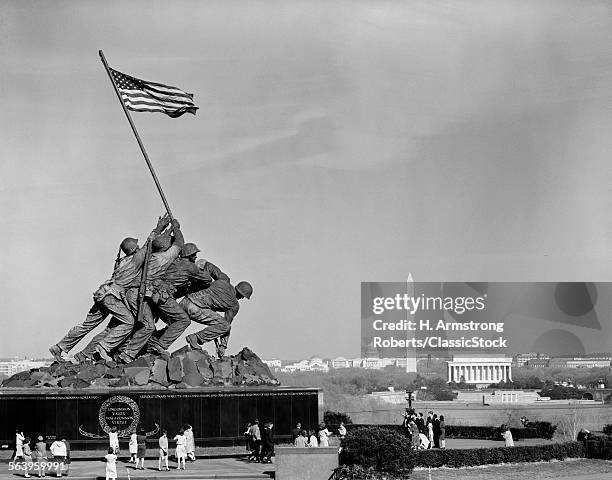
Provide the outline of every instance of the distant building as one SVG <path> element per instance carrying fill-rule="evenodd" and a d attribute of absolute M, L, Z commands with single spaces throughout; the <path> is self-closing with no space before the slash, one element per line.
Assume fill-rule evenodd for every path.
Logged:
<path fill-rule="evenodd" d="M 272 359 L 270 360 L 261 360 L 270 368 L 276 370 L 281 368 L 282 367 L 282 363 L 281 360 L 277 359 Z"/>
<path fill-rule="evenodd" d="M 351 368 L 353 365 L 352 361 L 347 359 L 343 357 L 338 357 L 336 358 L 331 360 L 331 367 L 335 369 L 347 368 Z"/>
<path fill-rule="evenodd" d="M 330 360 L 324 360 L 319 357 L 314 357 L 309 360 L 304 360 L 280 366 L 280 360 L 263 360 L 270 366 L 274 362 L 274 368 L 277 368 L 284 372 L 305 371 L 319 371 L 326 372 L 330 369 L 360 368 L 367 369 L 380 369 L 391 366 L 397 367 L 405 369 L 410 362 L 410 358 L 384 358 L 372 357 L 362 358 L 358 357 L 354 358 L 337 357 Z"/>
<path fill-rule="evenodd" d="M 318 357 L 314 357 L 309 360 L 304 360 L 291 364 L 286 365 L 279 369 L 283 372 L 308 371 L 312 372 L 314 371 L 321 372 L 325 372 L 329 371 L 329 363 Z"/>
<path fill-rule="evenodd" d="M 550 359 L 534 359 L 526 362 L 525 366 L 536 368 L 544 368 L 549 367 Z"/>
<path fill-rule="evenodd" d="M 512 381 L 511 371 L 512 359 L 506 357 L 481 355 L 483 356 L 453 356 L 452 360 L 447 362 L 448 373 L 447 378 L 448 383 L 452 382 L 459 383 L 462 381 L 468 384 L 472 384 L 478 386 L 486 386 L 493 383 Z"/>
<path fill-rule="evenodd" d="M 610 358 L 606 359 L 583 357 L 558 357 L 550 359 L 549 367 L 564 368 L 603 368 L 610 367 L 611 363 Z"/>
<path fill-rule="evenodd" d="M 536 360 L 550 360 L 551 356 L 537 352 L 532 352 L 528 353 L 522 353 L 518 354 L 513 357 L 513 366 L 525 366 L 529 362 Z M 532 365 L 531 363 L 528 364 Z"/>
<path fill-rule="evenodd" d="M 52 360 L 39 360 L 17 359 L 5 359 L 0 361 L 0 374 L 2 375 L 11 376 L 23 371 L 29 371 L 29 370 L 43 367 L 48 366 L 52 363 Z"/>

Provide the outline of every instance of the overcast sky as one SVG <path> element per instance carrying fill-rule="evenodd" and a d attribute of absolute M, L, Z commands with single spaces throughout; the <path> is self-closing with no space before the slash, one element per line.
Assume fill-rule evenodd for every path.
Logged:
<path fill-rule="evenodd" d="M 234 321 L 229 352 L 248 346 L 265 359 L 360 354 L 360 281 L 403 281 L 411 271 L 416 281 L 612 281 L 610 190 L 612 180 L 612 5 L 605 1 L 250 1 L 132 1 L 128 2 L 0 0 L 0 223 L 2 231 L 0 262 L 1 319 L 0 356 L 42 356 L 74 324 L 83 321 L 96 286 L 110 276 L 119 241 L 127 235 L 145 238 L 164 208 L 97 54 L 102 48 L 111 67 L 143 79 L 175 85 L 195 94 L 199 114 L 172 119 L 160 114 L 133 113 L 133 117 L 186 239 L 198 243 L 202 256 L 223 268 L 235 282 L 249 279 L 255 290 Z"/>

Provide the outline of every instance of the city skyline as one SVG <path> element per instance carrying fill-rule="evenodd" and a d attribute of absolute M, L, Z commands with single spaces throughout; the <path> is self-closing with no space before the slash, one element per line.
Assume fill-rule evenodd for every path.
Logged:
<path fill-rule="evenodd" d="M 239 7 L 221 2 L 104 2 L 61 0 L 45 3 L 3 2 L 0 51 L 2 87 L 0 195 L 3 248 L 0 256 L 3 326 L 0 354 L 40 356 L 72 326 L 84 320 L 96 288 L 110 276 L 120 240 L 129 235 L 144 240 L 164 209 L 97 53 L 102 48 L 111 67 L 134 76 L 174 85 L 194 93 L 199 113 L 171 120 L 160 114 L 134 113 L 134 120 L 187 240 L 198 244 L 202 257 L 220 266 L 235 281 L 250 280 L 255 290 L 232 324 L 229 354 L 247 346 L 262 357 L 360 352 L 360 282 L 404 282 L 410 271 L 417 281 L 609 281 L 612 268 L 609 198 L 612 113 L 612 36 L 610 4 L 596 1 L 585 5 L 549 1 L 527 4 L 519 0 L 433 4 L 429 2 L 329 3 L 324 10 L 317 3 L 243 1 Z M 612 337 L 609 317 L 599 331 L 567 326 L 568 333 L 600 350 Z M 185 345 L 182 336 L 172 348 Z"/>

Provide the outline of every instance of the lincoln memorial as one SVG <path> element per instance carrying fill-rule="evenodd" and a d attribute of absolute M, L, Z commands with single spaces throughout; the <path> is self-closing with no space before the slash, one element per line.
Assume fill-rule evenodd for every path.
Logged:
<path fill-rule="evenodd" d="M 489 357 L 485 356 L 463 357 L 453 356 L 452 360 L 447 362 L 447 383 L 453 382 L 460 383 L 462 379 L 466 384 L 475 384 L 483 386 L 502 381 L 512 381 L 511 370 L 512 359 L 503 356 Z"/>

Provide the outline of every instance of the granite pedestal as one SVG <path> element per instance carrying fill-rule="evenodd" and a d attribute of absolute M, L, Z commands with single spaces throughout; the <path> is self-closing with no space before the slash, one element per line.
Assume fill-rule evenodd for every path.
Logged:
<path fill-rule="evenodd" d="M 72 449 L 98 449 L 109 445 L 107 431 L 114 426 L 119 430 L 121 450 L 127 451 L 129 435 L 138 428 L 143 428 L 147 433 L 149 448 L 156 448 L 160 430 L 166 429 L 171 440 L 185 423 L 192 425 L 197 446 L 244 445 L 244 432 L 248 422 L 258 419 L 260 423 L 273 422 L 277 443 L 287 442 L 296 423 L 301 422 L 304 428 L 315 428 L 321 419 L 320 406 L 322 402 L 320 389 L 264 386 L 250 387 L 204 387 L 184 389 L 139 389 L 135 387 L 104 389 L 65 389 L 15 388 L 0 389 L 0 443 L 3 448 L 13 448 L 16 428 L 20 428 L 25 435 L 34 438 L 42 434 L 48 442 L 64 434 L 70 442 Z"/>

